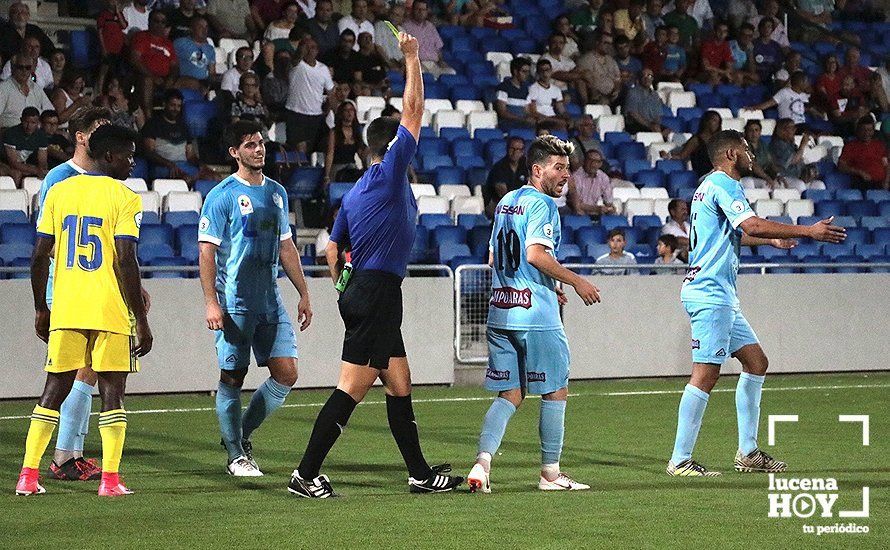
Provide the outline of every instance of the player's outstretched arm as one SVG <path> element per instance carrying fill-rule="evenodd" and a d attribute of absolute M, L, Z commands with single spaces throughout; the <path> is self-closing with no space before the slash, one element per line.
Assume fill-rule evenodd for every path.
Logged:
<path fill-rule="evenodd" d="M 215 286 L 216 274 L 216 254 L 218 246 L 210 242 L 202 241 L 199 244 L 199 272 L 201 284 L 205 302 L 205 316 L 208 329 L 213 330 L 223 330 L 223 313 L 220 305 L 218 299 Z"/>
<path fill-rule="evenodd" d="M 402 31 L 399 35 L 399 46 L 404 55 L 405 60 L 406 80 L 403 95 L 403 107 L 401 123 L 414 137 L 415 141 L 419 141 L 420 132 L 424 111 L 424 90 L 419 57 L 419 46 L 416 38 Z"/>
<path fill-rule="evenodd" d="M 45 342 L 48 340 L 49 332 L 50 311 L 46 301 L 46 292 L 48 279 L 50 260 L 53 250 L 55 238 L 39 236 L 36 240 L 31 263 L 31 283 L 35 307 L 35 330 L 38 337 Z"/>
<path fill-rule="evenodd" d="M 138 262 L 136 255 L 136 240 L 119 238 L 114 240 L 117 254 L 114 270 L 125 301 L 136 321 L 136 344 L 132 351 L 134 356 L 141 357 L 147 354 L 152 349 L 153 337 L 147 319 L 147 312 L 142 294 L 142 288 Z"/>
<path fill-rule="evenodd" d="M 308 289 L 304 275 L 299 254 L 292 239 L 288 238 L 280 242 L 280 249 L 279 253 L 282 266 L 289 279 L 299 293 L 301 297 L 298 307 L 298 321 L 300 324 L 300 331 L 304 331 L 311 323 L 313 314 L 311 308 Z"/>
<path fill-rule="evenodd" d="M 586 305 L 600 302 L 599 289 L 584 278 L 561 265 L 547 250 L 546 246 L 539 244 L 532 244 L 526 248 L 528 263 L 547 276 L 572 286 Z"/>
<path fill-rule="evenodd" d="M 780 223 L 753 216 L 743 221 L 740 225 L 745 234 L 754 237 L 769 239 L 780 239 L 811 238 L 818 241 L 833 243 L 839 243 L 844 241 L 846 237 L 846 230 L 842 227 L 832 225 L 833 217 L 821 220 L 809 226 L 792 225 Z"/>
<path fill-rule="evenodd" d="M 741 246 L 771 246 L 782 249 L 790 249 L 796 247 L 797 241 L 793 239 L 772 239 L 749 236 L 743 232 L 741 240 Z"/>

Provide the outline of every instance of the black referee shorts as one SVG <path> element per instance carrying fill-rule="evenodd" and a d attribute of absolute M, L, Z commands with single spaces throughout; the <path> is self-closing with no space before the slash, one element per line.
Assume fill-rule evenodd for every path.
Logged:
<path fill-rule="evenodd" d="M 346 289 L 341 295 L 338 302 L 340 314 L 345 324 L 345 336 L 342 354 L 343 361 L 359 365 L 366 365 L 378 369 L 387 369 L 390 357 L 407 357 L 400 327 L 403 313 L 402 305 L 401 278 L 391 273 L 374 270 L 355 271 Z"/>

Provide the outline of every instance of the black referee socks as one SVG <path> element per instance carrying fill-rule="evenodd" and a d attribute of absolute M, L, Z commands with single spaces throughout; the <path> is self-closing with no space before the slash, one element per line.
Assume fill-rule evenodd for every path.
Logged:
<path fill-rule="evenodd" d="M 411 477 L 417 480 L 426 480 L 434 474 L 425 459 L 420 447 L 418 431 L 413 410 L 411 395 L 399 397 L 386 395 L 387 412 L 390 429 L 402 455 Z"/>
<path fill-rule="evenodd" d="M 322 464 L 347 423 L 357 403 L 349 394 L 336 388 L 321 410 L 317 418 L 305 452 L 298 469 L 301 477 L 305 480 L 311 480 L 318 476 Z"/>

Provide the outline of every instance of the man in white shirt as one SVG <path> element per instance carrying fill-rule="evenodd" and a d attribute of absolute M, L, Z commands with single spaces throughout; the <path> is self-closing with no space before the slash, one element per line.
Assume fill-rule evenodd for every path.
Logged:
<path fill-rule="evenodd" d="M 591 76 L 578 68 L 575 62 L 564 54 L 566 39 L 562 33 L 554 33 L 549 39 L 547 52 L 540 57 L 550 61 L 553 71 L 552 77 L 555 85 L 564 92 L 571 86 L 577 89 L 583 103 L 586 103 L 589 95 L 587 81 Z"/>
<path fill-rule="evenodd" d="M 32 73 L 32 77 L 38 86 L 42 89 L 52 87 L 54 83 L 52 70 L 49 64 L 44 58 L 40 57 L 41 45 L 40 40 L 34 36 L 28 36 L 22 42 L 21 54 L 25 56 L 36 60 L 35 70 Z M 7 61 L 0 73 L 0 80 L 8 80 L 11 76 L 12 70 L 11 61 Z"/>
<path fill-rule="evenodd" d="M 668 205 L 668 209 L 670 217 L 667 222 L 662 228 L 661 234 L 666 235 L 671 235 L 677 238 L 678 246 L 681 255 L 685 255 L 688 250 L 689 244 L 689 239 L 690 225 L 688 221 L 689 215 L 689 208 L 687 203 L 681 199 L 672 199 Z"/>
<path fill-rule="evenodd" d="M 321 142 L 322 132 L 327 130 L 325 123 L 325 93 L 331 91 L 334 86 L 329 67 L 317 60 L 318 46 L 314 39 L 306 37 L 302 43 L 305 49 L 304 58 L 290 71 L 288 96 L 286 103 L 286 120 L 287 144 L 301 151 L 309 153 L 316 151 Z"/>
<path fill-rule="evenodd" d="M 253 62 L 253 52 L 251 48 L 243 46 L 237 49 L 235 56 L 236 65 L 224 72 L 221 82 L 221 89 L 229 92 L 234 96 L 238 95 L 241 75 L 248 73 L 253 73 L 251 66 Z"/>
<path fill-rule="evenodd" d="M 793 73 L 789 79 L 787 86 L 781 89 L 771 98 L 759 104 L 744 109 L 761 110 L 777 107 L 779 119 L 789 118 L 797 125 L 806 124 L 806 116 L 810 95 L 807 91 L 810 86 L 805 72 L 798 71 Z"/>
<path fill-rule="evenodd" d="M 529 88 L 529 93 L 528 97 L 530 114 L 536 122 L 551 121 L 559 130 L 567 127 L 566 121 L 567 115 L 563 101 L 563 95 L 561 90 L 551 82 L 552 66 L 549 60 L 542 58 L 536 63 L 536 72 L 537 80 Z"/>
<path fill-rule="evenodd" d="M 149 16 L 151 11 L 147 6 L 150 0 L 134 0 L 132 4 L 123 8 L 122 12 L 127 23 L 127 27 L 124 30 L 125 34 L 130 35 L 136 32 L 148 30 Z"/>
<path fill-rule="evenodd" d="M 16 54 L 12 59 L 12 78 L 0 83 L 0 128 L 4 129 L 19 125 L 23 109 L 30 106 L 37 108 L 41 113 L 54 107 L 44 92 L 37 84 L 32 82 L 30 77 L 35 65 L 34 59 L 26 57 L 21 54 Z"/>
<path fill-rule="evenodd" d="M 374 26 L 368 19 L 368 7 L 367 0 L 352 0 L 352 14 L 344 16 L 338 21 L 338 29 L 341 34 L 346 29 L 352 30 L 357 38 L 363 32 L 367 32 L 374 36 L 375 32 Z M 358 40 L 352 49 L 359 51 Z"/>

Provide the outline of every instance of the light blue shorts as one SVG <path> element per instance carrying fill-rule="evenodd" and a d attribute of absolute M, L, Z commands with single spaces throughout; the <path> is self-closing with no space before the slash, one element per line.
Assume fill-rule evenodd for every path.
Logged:
<path fill-rule="evenodd" d="M 219 368 L 223 370 L 242 370 L 249 366 L 251 348 L 259 366 L 267 366 L 269 358 L 278 357 L 298 357 L 295 333 L 289 317 L 282 305 L 277 311 L 265 314 L 235 313 L 224 313 L 224 329 L 216 331 L 216 344 Z"/>
<path fill-rule="evenodd" d="M 567 340 L 563 329 L 540 331 L 509 330 L 488 328 L 487 335 L 489 350 L 489 364 L 485 377 L 484 389 L 499 392 L 524 387 L 529 394 L 543 395 L 551 393 L 567 386 L 569 375 L 570 355 Z"/>
<path fill-rule="evenodd" d="M 691 320 L 692 350 L 692 360 L 696 363 L 716 364 L 721 365 L 738 350 L 747 345 L 760 343 L 758 338 L 740 310 L 734 307 L 690 302 L 684 302 L 684 306 Z"/>

